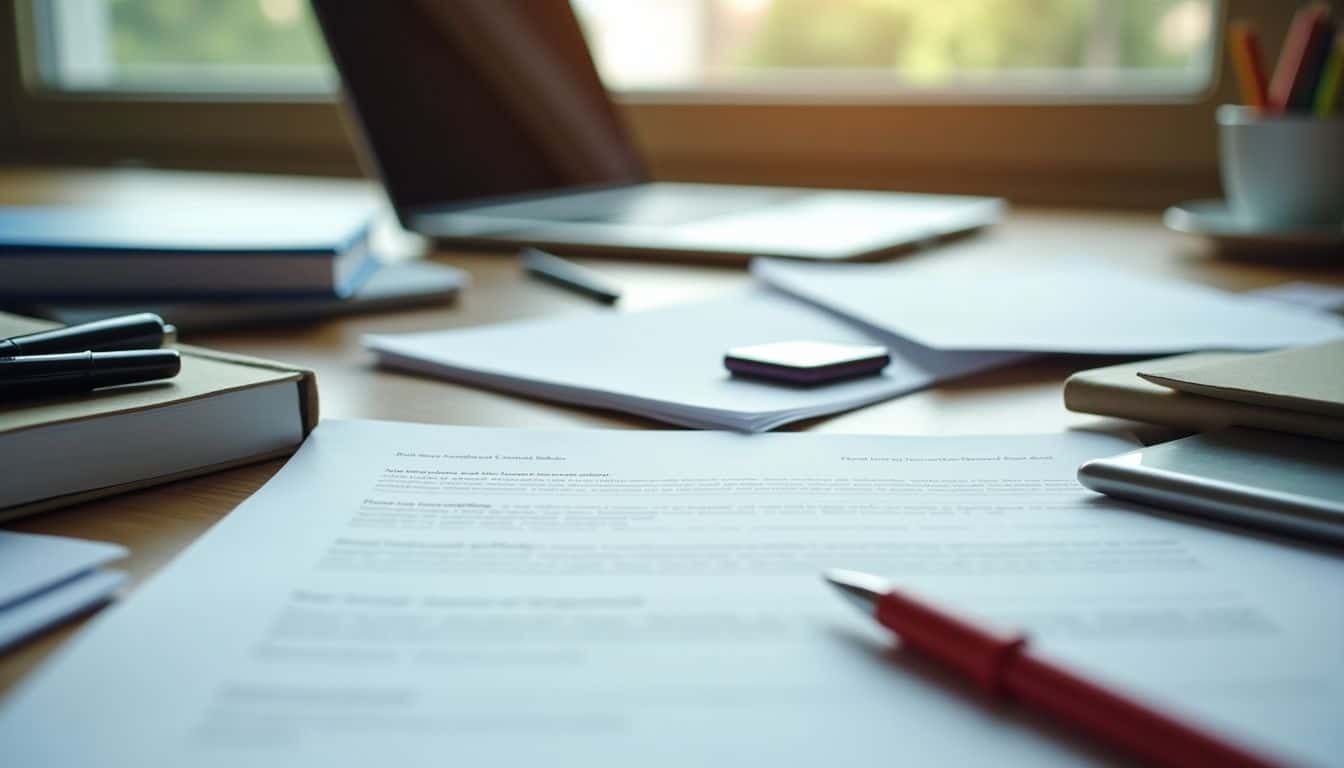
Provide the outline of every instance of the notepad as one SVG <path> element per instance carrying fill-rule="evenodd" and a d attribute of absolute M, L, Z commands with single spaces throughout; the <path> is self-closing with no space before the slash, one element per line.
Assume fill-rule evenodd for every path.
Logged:
<path fill-rule="evenodd" d="M 1146 370 L 1138 374 L 1149 381 L 1180 391 L 1207 397 L 1344 420 L 1344 341 L 1180 366 L 1169 363 L 1159 372 Z"/>
<path fill-rule="evenodd" d="M 1344 441 L 1344 341 L 1261 353 L 1199 353 L 1122 364 L 1079 372 L 1069 377 L 1064 386 L 1064 401 L 1070 410 L 1169 425 L 1198 432 L 1240 426 Z"/>
<path fill-rule="evenodd" d="M 1286 432 L 1344 441 L 1344 419 L 1251 404 L 1179 391 L 1141 378 L 1139 374 L 1181 370 L 1241 357 L 1245 353 L 1194 353 L 1160 359 L 1125 363 L 1077 372 L 1068 378 L 1063 389 L 1064 405 L 1072 411 L 1168 426 L 1187 432 L 1200 432 L 1237 426 Z"/>

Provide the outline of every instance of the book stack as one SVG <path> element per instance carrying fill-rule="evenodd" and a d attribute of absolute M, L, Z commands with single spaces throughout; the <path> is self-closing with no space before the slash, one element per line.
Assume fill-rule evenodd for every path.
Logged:
<path fill-rule="evenodd" d="M 1334 342 L 1257 354 L 1200 353 L 1105 367 L 1073 374 L 1064 386 L 1065 406 L 1073 411 L 1163 425 L 1197 433 L 1230 427 L 1246 427 L 1344 441 L 1344 342 Z"/>
<path fill-rule="evenodd" d="M 303 322 L 331 316 L 451 301 L 465 282 L 465 274 L 452 267 L 408 259 L 423 250 L 423 241 L 386 224 L 373 203 L 295 201 L 288 198 L 222 207 L 216 199 L 208 205 L 29 208 L 0 209 L 0 305 L 22 314 L 74 324 L 142 311 L 158 313 L 184 332 L 257 325 Z"/>
<path fill-rule="evenodd" d="M 113 387 L 88 392 L 0 403 L 0 443 L 4 448 L 6 481 L 0 484 L 0 521 L 81 501 L 285 455 L 293 451 L 318 421 L 318 398 L 314 373 L 278 363 L 181 345 L 181 370 L 174 379 Z M 50 323 L 0 313 L 0 338 L 52 328 Z"/>
<path fill-rule="evenodd" d="M 0 210 L 0 300 L 7 302 L 117 300 L 345 297 L 351 294 L 377 267 L 369 245 L 371 208 L 323 214 L 316 209 L 303 211 L 288 207 L 270 208 L 150 210 L 137 207 L 12 208 Z"/>

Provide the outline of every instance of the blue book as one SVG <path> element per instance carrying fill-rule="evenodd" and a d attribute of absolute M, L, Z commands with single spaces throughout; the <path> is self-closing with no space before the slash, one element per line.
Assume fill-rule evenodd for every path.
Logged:
<path fill-rule="evenodd" d="M 369 244 L 374 208 L 254 205 L 227 209 L 183 206 L 179 207 L 114 207 L 0 208 L 0 301 L 161 299 L 306 298 L 347 298 L 378 266 Z"/>

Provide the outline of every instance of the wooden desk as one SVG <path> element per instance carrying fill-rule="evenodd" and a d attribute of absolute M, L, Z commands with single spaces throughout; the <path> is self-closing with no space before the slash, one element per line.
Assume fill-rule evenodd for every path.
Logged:
<path fill-rule="evenodd" d="M 338 320 L 313 326 L 190 337 L 192 343 L 287 361 L 317 371 L 324 418 L 370 418 L 446 424 L 549 428 L 667 428 L 635 417 L 544 403 L 375 368 L 358 343 L 362 334 L 470 326 L 591 308 L 588 301 L 523 276 L 510 256 L 444 251 L 432 257 L 468 270 L 473 282 L 454 306 Z M 970 262 L 1031 264 L 1086 255 L 1237 290 L 1303 278 L 1344 284 L 1344 274 L 1218 260 L 1199 243 L 1165 231 L 1156 214 L 1017 210 L 993 230 L 910 258 L 964 259 Z M 1053 357 L 985 374 L 794 428 L 839 433 L 945 434 L 1050 432 L 1089 421 L 1063 409 L 1059 386 L 1070 372 L 1099 364 L 1095 358 Z M 119 542 L 132 553 L 117 566 L 130 572 L 130 591 L 266 481 L 282 464 L 274 461 L 72 507 L 5 524 L 3 528 Z M 281 190 L 331 198 L 372 197 L 373 189 L 362 182 L 264 178 L 140 171 L 71 171 L 0 169 L 0 204 L 93 203 L 130 200 L 150 201 L 187 195 L 228 197 Z M 627 289 L 622 309 L 642 309 L 710 295 L 748 282 L 742 268 L 594 260 L 588 262 Z M 0 657 L 0 695 L 79 629 L 81 621 L 58 628 Z"/>

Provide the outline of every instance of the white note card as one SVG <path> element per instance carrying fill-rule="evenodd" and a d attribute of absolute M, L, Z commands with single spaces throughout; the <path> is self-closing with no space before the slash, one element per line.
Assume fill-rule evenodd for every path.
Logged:
<path fill-rule="evenodd" d="M 927 347 L 946 351 L 997 350 L 1049 353 L 1108 354 L 1158 354 L 1208 350 L 1265 350 L 1344 338 L 1344 322 L 1335 317 L 1259 297 L 1238 295 L 1200 284 L 1155 276 L 1098 261 L 1077 260 L 1028 268 L 936 261 L 914 264 L 811 264 L 758 259 L 752 262 L 752 273 L 769 285 L 865 325 L 895 334 Z"/>
<path fill-rule="evenodd" d="M 1121 439 L 1085 433 L 994 437 L 913 437 L 610 431 L 516 431 L 328 420 L 270 482 L 121 605 L 108 612 L 13 695 L 0 715 L 5 764 L 155 768 L 189 766 L 689 766 L 1080 765 L 1114 757 L 1010 707 L 989 707 L 968 685 L 905 653 L 893 653 L 891 639 L 819 580 L 824 567 L 863 569 L 980 619 L 1026 627 L 1040 653 L 1286 761 L 1326 764 L 1344 754 L 1339 705 L 1344 696 L 1344 563 L 1338 556 L 1149 514 L 1084 491 L 1073 478 L 1080 462 L 1129 449 Z"/>
<path fill-rule="evenodd" d="M 126 578 L 122 571 L 97 569 L 83 572 L 56 586 L 34 594 L 0 611 L 0 651 L 5 651 L 53 625 L 110 601 Z"/>
<path fill-rule="evenodd" d="M 54 586 L 73 577 L 123 557 L 128 553 L 121 545 L 65 537 L 5 531 L 0 531 L 0 610 L 37 592 Z"/>

